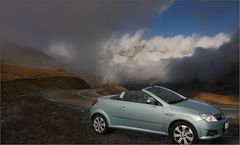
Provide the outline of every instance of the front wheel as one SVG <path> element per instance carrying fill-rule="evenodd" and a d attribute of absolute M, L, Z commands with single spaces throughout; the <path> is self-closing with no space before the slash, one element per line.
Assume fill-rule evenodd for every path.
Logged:
<path fill-rule="evenodd" d="M 198 138 L 197 132 L 196 131 L 194 127 L 190 123 L 182 121 L 180 121 L 175 123 L 171 126 L 170 131 L 170 136 L 173 142 L 178 144 L 182 144 L 186 145 L 193 144 L 197 143 L 199 139 Z"/>
<path fill-rule="evenodd" d="M 104 116 L 100 114 L 97 114 L 93 116 L 92 122 L 92 126 L 94 130 L 95 133 L 100 134 L 105 134 L 108 130 L 108 124 Z"/>

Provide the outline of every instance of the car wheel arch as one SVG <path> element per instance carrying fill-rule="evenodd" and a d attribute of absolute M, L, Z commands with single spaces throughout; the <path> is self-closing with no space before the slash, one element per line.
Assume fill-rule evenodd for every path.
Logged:
<path fill-rule="evenodd" d="M 197 144 L 199 140 L 199 134 L 198 134 L 196 126 L 194 126 L 194 124 L 189 121 L 181 119 L 177 120 L 174 120 L 173 123 L 172 121 L 168 128 L 168 132 L 169 136 L 174 144 L 176 143 L 178 144 L 182 144 L 182 140 L 183 139 L 185 138 L 184 144 L 186 140 L 187 142 L 186 137 L 182 136 L 182 138 L 179 136 L 177 140 L 177 137 L 175 137 L 175 132 L 174 134 L 175 128 L 176 128 L 180 126 L 182 127 L 184 125 L 191 129 L 192 130 L 191 134 L 193 135 L 191 140 L 188 139 L 188 140 L 190 143 L 191 144 Z M 180 139 L 180 143 L 179 141 Z"/>
<path fill-rule="evenodd" d="M 198 134 L 198 132 L 196 126 L 194 124 L 187 120 L 182 119 L 178 119 L 173 121 L 169 124 L 168 129 L 168 136 L 170 134 L 170 130 L 172 125 L 178 122 L 186 122 L 192 125 L 196 131 L 197 133 Z M 198 136 L 199 136 L 200 135 L 198 135 Z"/>

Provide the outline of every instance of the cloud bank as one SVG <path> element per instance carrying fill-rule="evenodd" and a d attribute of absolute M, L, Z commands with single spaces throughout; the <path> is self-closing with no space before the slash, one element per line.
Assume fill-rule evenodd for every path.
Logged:
<path fill-rule="evenodd" d="M 130 34 L 126 34 L 119 38 L 111 38 L 103 44 L 104 50 L 102 56 L 102 66 L 105 66 L 104 71 L 105 75 L 112 80 L 126 82 L 133 80 L 139 80 L 141 81 L 152 80 L 164 82 L 179 83 L 189 82 L 194 80 L 207 81 L 213 81 L 218 77 L 227 73 L 232 69 L 232 63 L 238 62 L 238 41 L 236 40 L 237 34 L 231 38 L 229 35 L 223 33 L 219 33 L 214 36 L 202 36 L 195 34 L 190 36 L 178 35 L 171 37 L 156 36 L 146 39 L 144 37 L 144 30 L 139 30 L 132 35 Z"/>

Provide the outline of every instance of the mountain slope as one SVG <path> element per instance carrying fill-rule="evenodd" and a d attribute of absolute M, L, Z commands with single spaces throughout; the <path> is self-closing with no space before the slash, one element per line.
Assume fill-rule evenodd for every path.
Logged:
<path fill-rule="evenodd" d="M 1 63 L 4 64 L 12 64 L 29 67 L 34 68 L 38 68 L 57 69 L 64 69 L 64 65 L 58 62 L 54 59 L 47 55 L 39 51 L 32 48 L 27 47 L 18 45 L 13 43 L 5 42 L 7 43 L 3 43 L 1 50 Z"/>
<path fill-rule="evenodd" d="M 1 64 L 1 80 L 3 81 L 7 81 L 21 79 L 41 78 L 59 77 L 72 77 L 74 76 L 65 71 L 46 69 L 45 68 L 39 69 L 27 67 L 19 66 L 20 65 L 6 64 Z"/>
<path fill-rule="evenodd" d="M 17 77 L 24 78 L 28 75 L 35 75 L 48 76 L 50 72 L 50 70 L 57 70 L 57 74 L 55 71 L 54 75 L 60 74 L 65 76 L 66 75 L 72 75 L 81 78 L 93 87 L 101 87 L 105 85 L 106 81 L 100 76 L 88 74 L 83 74 L 80 72 L 74 69 L 67 67 L 60 63 L 58 61 L 44 53 L 41 52 L 35 49 L 8 42 L 6 42 L 1 45 L 1 64 L 5 64 L 4 65 L 5 70 L 9 69 L 20 69 L 16 66 L 21 66 L 29 68 L 34 68 L 41 69 L 41 73 L 33 72 L 30 74 L 27 72 L 29 69 L 25 70 L 21 70 L 25 72 L 26 73 L 21 73 L 21 76 L 16 74 L 12 73 L 14 70 L 9 71 L 15 76 L 9 76 L 11 74 L 3 73 L 3 75 L 8 75 L 8 76 L 4 76 L 5 79 L 9 79 Z M 47 74 L 45 73 L 43 69 L 47 69 Z M 12 67 L 8 65 L 15 65 L 13 68 Z M 20 70 L 19 70 L 15 73 L 20 73 Z M 5 65 L 6 63 L 8 66 Z"/>

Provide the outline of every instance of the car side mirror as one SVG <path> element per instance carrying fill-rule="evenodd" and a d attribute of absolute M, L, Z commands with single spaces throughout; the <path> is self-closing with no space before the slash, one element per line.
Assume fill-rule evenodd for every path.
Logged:
<path fill-rule="evenodd" d="M 152 97 L 148 97 L 147 100 L 147 104 L 155 104 L 155 101 Z"/>

